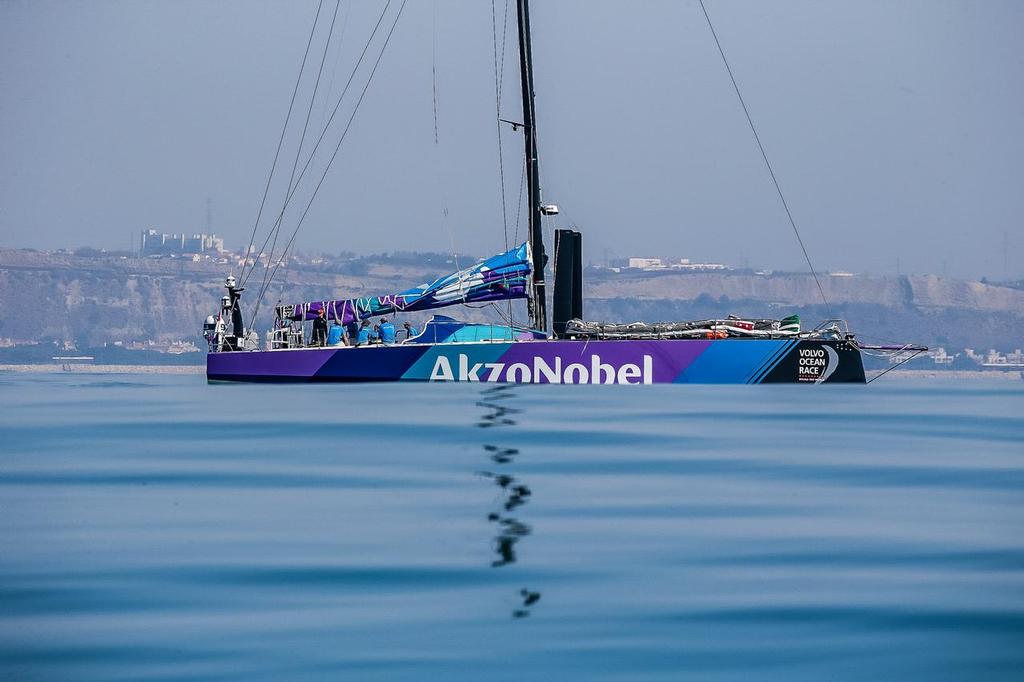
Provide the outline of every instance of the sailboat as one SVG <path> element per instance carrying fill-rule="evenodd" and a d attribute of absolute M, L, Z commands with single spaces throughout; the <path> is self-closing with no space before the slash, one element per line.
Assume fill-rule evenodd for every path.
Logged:
<path fill-rule="evenodd" d="M 246 329 L 241 311 L 241 287 L 232 275 L 227 278 L 220 313 L 207 317 L 203 333 L 208 343 L 207 374 L 208 381 L 305 382 L 463 381 L 474 382 L 594 384 L 719 383 L 866 383 L 862 352 L 915 354 L 927 349 L 916 345 L 864 345 L 837 319 L 804 331 L 795 316 L 781 320 L 728 318 L 657 324 L 612 324 L 587 321 L 582 315 L 582 233 L 571 229 L 554 230 L 552 312 L 549 317 L 545 277 L 548 256 L 542 228 L 544 219 L 558 214 L 558 207 L 541 201 L 529 8 L 529 0 L 516 0 L 523 121 L 514 125 L 523 131 L 529 232 L 527 242 L 452 274 L 399 293 L 363 298 L 296 302 L 276 305 L 273 326 L 262 345 L 254 331 Z M 305 327 L 321 318 L 342 329 L 380 316 L 444 309 L 452 306 L 526 299 L 529 325 L 468 323 L 445 315 L 434 315 L 417 334 L 388 343 L 347 345 L 334 334 L 311 345 Z"/>

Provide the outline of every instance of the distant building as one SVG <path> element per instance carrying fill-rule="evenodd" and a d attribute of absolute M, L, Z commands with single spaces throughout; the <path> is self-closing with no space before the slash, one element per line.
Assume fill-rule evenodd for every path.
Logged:
<path fill-rule="evenodd" d="M 948 353 L 944 347 L 939 347 L 935 349 L 927 352 L 923 355 L 932 359 L 933 363 L 938 366 L 952 365 L 958 355 Z M 890 358 L 890 364 L 899 364 L 903 359 L 899 353 Z"/>
<path fill-rule="evenodd" d="M 973 349 L 967 348 L 963 352 L 973 361 L 985 369 L 1009 369 L 1013 370 L 1024 369 L 1024 353 L 1021 349 L 1017 349 L 1013 352 L 1005 354 L 1000 353 L 994 349 L 990 349 L 985 355 L 978 354 Z"/>
<path fill-rule="evenodd" d="M 662 269 L 666 267 L 661 258 L 630 257 L 628 260 L 628 268 L 647 270 Z"/>
<path fill-rule="evenodd" d="M 728 269 L 726 265 L 719 263 L 693 263 L 688 259 L 682 259 L 669 265 L 670 269 L 679 270 L 704 271 L 709 271 L 724 270 Z"/>
<path fill-rule="evenodd" d="M 154 228 L 142 231 L 140 246 L 140 255 L 145 256 L 171 256 L 205 254 L 221 254 L 224 250 L 224 240 L 215 235 L 199 234 L 193 234 L 189 236 L 185 234 L 173 234 L 159 233 Z"/>
<path fill-rule="evenodd" d="M 198 352 L 201 350 L 191 341 L 166 341 L 147 340 L 143 341 L 133 341 L 125 343 L 115 341 L 115 345 L 134 351 L 140 350 L 153 351 L 161 353 L 180 354 L 194 352 Z"/>
<path fill-rule="evenodd" d="M 694 263 L 687 259 L 680 259 L 674 262 L 659 258 L 630 257 L 628 260 L 628 267 L 632 269 L 638 269 L 646 271 L 676 270 L 695 271 L 707 271 L 728 270 L 727 266 L 720 263 Z"/>
<path fill-rule="evenodd" d="M 982 363 L 982 367 L 988 369 L 1024 369 L 1024 354 L 1021 349 L 1017 349 L 1013 352 L 1004 355 L 993 349 L 986 354 Z"/>

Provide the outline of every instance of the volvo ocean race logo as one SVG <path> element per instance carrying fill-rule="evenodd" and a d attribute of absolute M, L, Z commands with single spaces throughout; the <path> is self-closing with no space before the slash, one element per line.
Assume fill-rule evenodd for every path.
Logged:
<path fill-rule="evenodd" d="M 457 367 L 453 368 L 450 359 L 442 354 L 437 357 L 430 376 L 430 381 L 469 381 L 523 383 L 610 384 L 653 384 L 653 365 L 652 356 L 643 354 L 641 364 L 626 363 L 616 366 L 602 362 L 600 356 L 592 354 L 589 364 L 575 363 L 563 365 L 562 359 L 557 357 L 549 361 L 540 357 L 533 357 L 532 366 L 525 363 L 480 362 L 472 364 L 466 354 L 459 354 Z"/>
<path fill-rule="evenodd" d="M 831 346 L 824 345 L 814 348 L 799 348 L 798 353 L 798 381 L 821 383 L 827 380 L 838 367 L 839 360 L 838 353 Z"/>

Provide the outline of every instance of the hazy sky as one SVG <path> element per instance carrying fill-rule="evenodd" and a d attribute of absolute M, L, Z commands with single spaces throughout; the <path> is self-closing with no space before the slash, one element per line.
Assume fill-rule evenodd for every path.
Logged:
<path fill-rule="evenodd" d="M 930 272 L 969 277 L 1024 276 L 1024 2 L 707 0 L 707 6 L 817 268 L 881 272 Z M 317 2 L 23 2 L 0 0 L 0 245 L 45 248 L 82 245 L 128 248 L 132 233 L 149 226 L 171 232 L 205 231 L 209 198 L 215 231 L 237 248 L 248 242 Z M 802 258 L 697 2 L 689 0 L 535 0 L 532 5 L 538 118 L 544 197 L 564 209 L 558 225 L 572 221 L 585 233 L 585 254 L 597 262 L 610 255 L 663 255 L 778 268 L 802 268 Z M 405 249 L 492 253 L 504 246 L 497 154 L 491 3 L 481 0 L 409 0 L 349 134 L 298 236 L 301 250 L 376 252 Z M 309 127 L 317 133 L 353 66 L 385 0 L 343 0 Z M 515 236 L 522 154 L 520 132 L 503 129 L 510 240 Z M 501 117 L 520 121 L 514 11 L 511 7 Z M 291 228 L 320 172 L 305 177 L 284 225 Z M 278 209 L 295 150 L 287 146 L 281 160 L 285 175 L 271 198 Z M 363 70 L 337 118 L 346 121 L 365 78 Z M 315 76 L 324 30 L 311 54 L 309 75 Z M 433 88 L 436 69 L 438 144 L 434 136 Z M 505 0 L 496 0 L 500 43 Z M 301 126 L 306 102 L 301 96 L 294 115 Z M 324 0 L 323 30 L 335 3 Z M 328 156 L 338 136 L 332 130 L 324 147 Z"/>

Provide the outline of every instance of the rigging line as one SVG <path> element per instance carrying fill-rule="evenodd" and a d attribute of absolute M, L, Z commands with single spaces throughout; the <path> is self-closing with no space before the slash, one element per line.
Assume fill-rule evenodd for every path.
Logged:
<path fill-rule="evenodd" d="M 910 355 L 905 359 L 891 366 L 879 374 L 873 377 L 865 383 L 869 384 L 893 370 L 914 359 L 924 351 L 917 351 Z"/>
<path fill-rule="evenodd" d="M 306 116 L 295 157 L 288 181 L 285 204 L 282 208 L 282 215 L 286 207 L 287 202 L 293 190 L 295 173 L 301 153 L 322 75 L 324 66 L 329 50 L 340 5 L 340 0 L 336 0 L 336 5 L 325 43 L 322 56 L 312 94 L 310 98 Z M 268 235 L 273 234 L 273 238 L 268 259 L 268 264 L 263 273 L 263 281 L 259 291 L 267 291 L 266 281 L 269 271 L 269 263 L 273 261 L 280 232 L 281 221 L 278 219 Z"/>
<path fill-rule="evenodd" d="M 433 7 L 433 22 L 432 27 L 433 31 L 432 38 L 432 87 L 433 119 L 435 143 L 435 148 L 439 145 L 438 122 L 438 105 L 437 82 L 436 60 L 437 46 L 437 1 L 434 0 Z"/>
<path fill-rule="evenodd" d="M 503 27 L 501 57 L 498 86 L 498 100 L 501 101 L 503 91 L 504 71 L 504 65 L 505 61 L 508 29 L 509 0 L 505 0 L 503 14 Z M 513 303 L 511 299 L 508 300 L 508 320 L 510 328 L 514 325 L 513 308 Z M 503 216 L 505 215 L 504 184 L 504 178 L 502 175 L 503 205 Z M 518 225 L 516 225 L 513 246 L 515 246 L 518 240 Z M 507 223 L 505 229 L 507 243 Z M 499 146 L 500 144 L 500 129 L 499 131 Z M 501 160 L 502 166 L 503 169 L 503 160 Z"/>
<path fill-rule="evenodd" d="M 356 74 L 361 66 L 370 46 L 373 41 L 393 0 L 387 1 L 357 61 L 327 122 L 324 126 L 307 160 L 295 181 L 295 185 L 288 194 L 283 207 L 276 220 L 272 230 L 278 226 L 283 219 L 284 212 L 294 195 L 299 183 L 305 175 L 347 93 Z M 269 232 L 259 252 L 264 251 L 270 240 L 271 235 Z M 241 286 L 245 284 L 252 271 L 251 269 L 242 281 Z"/>
<path fill-rule="evenodd" d="M 388 0 L 383 9 L 357 61 L 327 122 L 324 126 L 307 160 L 290 190 L 274 225 L 268 233 L 259 251 L 264 252 L 271 238 L 274 229 L 278 229 L 283 220 L 285 211 L 293 198 L 299 184 L 309 168 L 311 163 L 344 99 L 376 35 L 393 0 Z M 243 285 L 252 273 L 251 269 L 243 281 Z"/>
<path fill-rule="evenodd" d="M 333 162 L 337 155 L 377 69 L 389 41 L 403 10 L 407 0 L 403 0 L 391 28 L 382 45 L 381 50 L 371 71 L 333 153 L 326 166 L 296 225 L 288 242 L 265 283 L 261 288 L 253 313 L 252 319 L 254 325 L 260 303 L 265 293 L 269 290 L 282 263 L 287 267 L 287 255 L 302 224 Z M 364 56 L 377 31 L 384 13 L 382 13 L 345 88 L 331 117 L 333 119 Z M 286 200 L 286 204 L 278 218 L 279 224 L 299 182 L 307 169 L 326 131 L 326 126 L 296 182 L 296 186 Z M 388 0 L 384 12 L 389 8 L 392 0 Z"/>
<path fill-rule="evenodd" d="M 505 3 L 503 15 L 503 30 L 501 56 L 501 64 L 498 89 L 499 93 L 499 101 L 503 92 L 503 83 L 504 67 L 506 51 L 506 47 L 508 28 L 508 17 L 509 1 L 505 0 Z"/>
<path fill-rule="evenodd" d="M 830 317 L 832 316 L 831 307 L 815 270 L 791 212 L 755 127 L 750 113 L 741 93 L 709 15 L 703 0 L 699 0 L 705 17 L 717 47 L 753 134 L 777 192 L 798 242 Z"/>
<path fill-rule="evenodd" d="M 369 75 L 365 84 L 332 155 L 329 160 L 319 180 L 284 249 L 283 254 L 287 255 L 304 220 L 307 215 L 314 200 L 340 150 L 341 146 L 349 131 L 353 121 L 377 70 L 381 62 L 383 55 L 406 5 L 409 0 L 402 0 L 402 2 Z M 279 260 L 270 276 L 271 283 L 280 265 Z"/>
<path fill-rule="evenodd" d="M 509 21 L 508 20 L 509 0 L 505 0 L 503 11 L 503 27 L 500 66 L 498 70 L 497 99 L 499 103 L 498 137 L 499 149 L 499 162 L 502 168 L 501 179 L 504 229 L 506 244 L 506 250 L 508 249 L 507 222 L 507 212 L 505 194 L 505 183 L 504 179 L 500 124 L 502 123 L 500 116 L 500 104 L 503 92 L 504 69 Z M 508 299 L 508 316 L 510 327 L 514 322 L 513 301 Z"/>
<path fill-rule="evenodd" d="M 521 218 L 521 209 L 523 205 L 523 195 L 526 171 L 526 166 L 524 162 L 522 169 L 517 206 L 517 212 L 515 224 L 514 242 L 518 245 L 518 234 Z"/>
<path fill-rule="evenodd" d="M 503 26 L 500 63 L 498 57 L 498 48 L 496 26 L 496 11 L 495 0 L 492 0 L 492 37 L 494 52 L 496 111 L 496 139 L 498 151 L 499 180 L 502 209 L 504 248 L 507 253 L 509 248 L 508 227 L 508 213 L 504 172 L 504 160 L 502 138 L 501 104 L 508 22 L 508 0 L 505 0 L 503 11 Z M 513 319 L 513 304 L 511 298 L 507 302 L 509 319 Z"/>
<path fill-rule="evenodd" d="M 325 43 L 322 56 L 306 116 L 295 157 L 288 181 L 288 193 L 292 190 L 295 173 L 302 150 L 322 75 L 324 66 L 333 34 L 340 5 L 340 0 L 336 0 L 336 5 Z M 278 222 L 273 231 L 274 235 L 268 263 L 273 260 L 280 231 L 280 222 Z M 263 282 L 261 290 L 265 289 L 266 278 L 270 267 L 264 269 Z"/>
<path fill-rule="evenodd" d="M 282 301 L 280 300 L 283 295 L 287 279 L 287 271 L 290 265 L 287 261 L 284 266 L 284 270 L 280 284 L 280 289 L 278 295 L 278 305 Z M 269 296 L 270 292 L 270 286 L 268 285 L 265 291 L 264 297 Z M 255 327 L 255 314 L 252 319 L 250 327 Z"/>
<path fill-rule="evenodd" d="M 517 212 L 515 224 L 514 244 L 518 246 L 518 235 L 521 213 L 521 209 L 523 205 L 523 194 L 526 171 L 525 159 L 522 166 L 517 207 Z M 511 300 L 510 303 L 510 325 L 515 321 L 511 319 Z"/>
<path fill-rule="evenodd" d="M 289 191 L 292 187 L 295 173 L 301 153 L 319 86 L 323 71 L 324 66 L 333 34 L 339 8 L 340 8 L 340 0 L 336 0 L 336 5 L 325 44 L 318 72 L 303 128 L 298 149 L 295 156 L 288 183 Z"/>
<path fill-rule="evenodd" d="M 433 109 L 435 142 L 434 155 L 438 171 L 435 176 L 438 182 L 441 207 L 441 221 L 443 230 L 447 233 L 451 252 L 457 271 L 461 271 L 455 240 L 454 232 L 449 221 L 449 209 L 445 189 L 445 184 L 442 171 L 446 168 L 442 162 L 439 138 L 438 113 L 439 113 L 436 62 L 437 30 L 437 0 L 434 0 L 433 6 L 432 41 L 432 75 Z M 466 296 L 461 279 L 458 283 L 460 296 L 463 300 Z"/>
<path fill-rule="evenodd" d="M 509 250 L 508 233 L 507 204 L 505 192 L 505 186 L 503 164 L 503 153 L 501 137 L 500 86 L 501 82 L 498 59 L 498 47 L 496 25 L 496 15 L 495 0 L 491 0 L 492 28 L 492 35 L 494 58 L 496 119 L 495 123 L 497 140 L 498 154 L 499 181 L 502 207 L 504 250 Z"/>
<path fill-rule="evenodd" d="M 335 77 L 343 55 L 342 47 L 352 10 L 352 2 L 348 2 L 346 13 L 343 17 L 343 21 L 337 42 L 337 46 L 335 61 L 332 69 L 331 76 L 323 103 L 323 109 L 320 115 L 320 124 L 322 126 L 327 115 L 327 111 L 331 94 L 333 94 L 334 90 Z"/>
<path fill-rule="evenodd" d="M 456 267 L 456 271 L 461 272 L 462 269 L 460 264 L 455 241 L 454 233 L 448 220 L 449 212 L 448 207 L 444 205 L 443 212 L 443 224 L 448 233 L 453 259 Z M 466 293 L 463 287 L 463 282 L 460 277 L 457 281 L 460 296 L 465 306 Z"/>
<path fill-rule="evenodd" d="M 500 104 L 503 92 L 503 82 L 507 40 L 508 26 L 508 18 L 509 0 L 505 0 L 503 12 L 503 26 L 501 54 L 498 83 L 498 96 L 497 98 Z M 506 204 L 504 195 L 505 185 L 503 171 L 503 158 L 501 158 L 501 149 L 500 145 L 501 139 L 501 133 L 499 128 L 498 134 L 499 142 L 499 161 L 502 165 L 502 175 L 501 179 L 503 203 L 503 216 L 505 223 L 506 251 L 508 247 L 507 240 L 507 216 Z M 510 328 L 514 321 L 513 304 L 512 299 L 508 299 L 508 315 Z M 501 123 L 499 110 L 499 117 L 498 126 Z"/>
<path fill-rule="evenodd" d="M 488 304 L 498 315 L 501 319 L 509 325 L 510 329 L 524 331 L 529 330 L 529 327 L 515 323 L 513 319 L 506 317 L 503 311 L 493 302 Z M 472 308 L 476 306 L 467 305 L 467 306 Z"/>
<path fill-rule="evenodd" d="M 505 0 L 503 12 L 503 27 L 501 53 L 500 68 L 498 68 L 498 91 L 497 98 L 500 106 L 503 91 L 504 69 L 509 21 L 508 20 L 509 0 Z M 503 215 L 506 245 L 506 250 L 508 249 L 507 224 L 507 212 L 505 194 L 505 183 L 504 179 L 500 124 L 500 108 L 498 125 L 499 161 L 502 170 L 500 179 L 502 191 Z M 510 325 L 514 324 L 513 311 L 513 301 L 508 299 L 508 316 Z M 515 232 L 517 237 L 518 225 Z"/>
<path fill-rule="evenodd" d="M 239 278 L 244 287 L 245 265 L 252 248 L 269 191 L 291 115 L 314 34 L 323 2 L 320 0 L 307 43 L 286 116 L 265 188 L 256 219 L 254 223 L 250 241 L 246 249 Z"/>

